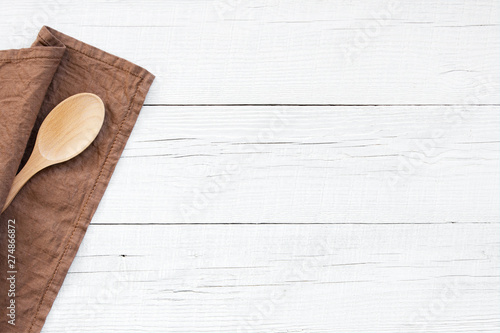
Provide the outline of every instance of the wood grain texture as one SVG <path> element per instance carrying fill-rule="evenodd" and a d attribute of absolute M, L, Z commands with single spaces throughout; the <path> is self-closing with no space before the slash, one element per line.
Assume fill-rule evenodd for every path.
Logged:
<path fill-rule="evenodd" d="M 297 332 L 497 332 L 500 321 L 499 229 L 497 224 L 427 225 L 337 225 L 319 226 L 261 225 L 107 226 L 91 225 L 76 259 L 49 316 L 44 332 Z"/>
<path fill-rule="evenodd" d="M 499 148 L 500 114 L 497 107 L 486 106 L 461 108 L 433 107 L 253 107 L 145 107 L 92 223 L 405 223 L 499 222 L 498 199 L 500 176 Z"/>
<path fill-rule="evenodd" d="M 499 27 L 500 3 L 490 0 L 349 1 L 297 0 L 288 1 L 270 0 L 246 1 L 239 0 L 153 1 L 44 1 L 15 1 L 1 6 L 4 20 L 0 20 L 0 48 L 27 47 L 33 40 L 41 24 L 46 24 L 98 47 L 142 65 L 158 76 L 145 103 L 152 104 L 261 103 L 324 104 L 465 104 L 500 103 L 500 31 Z M 492 94 L 481 100 L 475 99 L 476 91 L 485 81 L 494 86 Z"/>
<path fill-rule="evenodd" d="M 500 163 L 499 159 L 500 101 L 500 2 L 491 0 L 341 1 L 222 0 L 118 1 L 93 0 L 88 2 L 24 0 L 3 4 L 0 23 L 0 48 L 29 46 L 43 23 L 145 67 L 157 77 L 123 155 L 42 332 L 357 332 L 497 332 L 500 324 L 499 233 Z"/>
<path fill-rule="evenodd" d="M 47 116 L 44 120 L 38 132 L 36 141 L 30 157 L 22 169 L 15 177 L 11 188 L 1 212 L 5 211 L 19 191 L 29 179 L 41 170 L 52 165 L 64 162 L 74 157 L 84 151 L 94 140 L 100 131 L 105 118 L 105 109 L 104 104 L 100 98 L 93 94 L 85 93 L 81 93 L 72 96 L 63 101 L 54 108 Z"/>

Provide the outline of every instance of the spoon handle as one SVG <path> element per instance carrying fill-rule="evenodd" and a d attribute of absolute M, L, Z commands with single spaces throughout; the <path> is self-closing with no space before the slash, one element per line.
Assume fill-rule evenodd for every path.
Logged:
<path fill-rule="evenodd" d="M 20 190 L 31 177 L 41 170 L 47 166 L 43 159 L 37 152 L 39 151 L 35 145 L 33 152 L 28 161 L 20 172 L 14 178 L 12 186 L 10 190 L 3 208 L 0 213 L 0 214 L 4 212 L 13 200 L 17 194 Z"/>

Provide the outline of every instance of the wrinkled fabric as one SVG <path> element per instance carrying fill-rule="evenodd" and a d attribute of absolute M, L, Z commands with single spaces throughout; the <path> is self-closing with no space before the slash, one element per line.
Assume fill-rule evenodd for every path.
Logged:
<path fill-rule="evenodd" d="M 0 51 L 0 208 L 3 206 L 15 175 L 23 167 L 31 153 L 38 129 L 46 116 L 58 103 L 75 94 L 85 92 L 96 94 L 104 101 L 106 112 L 103 127 L 94 142 L 82 153 L 69 161 L 49 167 L 39 172 L 23 187 L 9 207 L 0 216 L 0 305 L 1 312 L 0 333 L 17 332 L 29 333 L 40 332 L 95 211 L 101 199 L 138 116 L 154 76 L 141 67 L 72 38 L 48 27 L 43 27 L 32 46 L 26 49 Z M 8 225 L 15 223 L 15 326 L 9 324 L 8 309 L 10 299 L 7 295 L 12 285 L 7 272 L 13 270 L 8 265 L 9 246 Z"/>

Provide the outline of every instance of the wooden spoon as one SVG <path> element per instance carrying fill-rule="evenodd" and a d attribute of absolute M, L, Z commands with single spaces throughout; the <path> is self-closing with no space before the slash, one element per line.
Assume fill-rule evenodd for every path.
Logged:
<path fill-rule="evenodd" d="M 98 134 L 103 124 L 105 113 L 105 108 L 103 102 L 98 96 L 88 93 L 80 93 L 72 96 L 63 101 L 52 110 L 45 119 L 40 127 L 32 153 L 28 161 L 21 171 L 15 177 L 2 212 L 7 208 L 24 184 L 34 175 L 39 171 L 49 166 L 66 161 L 76 156 L 85 150 L 94 140 Z"/>

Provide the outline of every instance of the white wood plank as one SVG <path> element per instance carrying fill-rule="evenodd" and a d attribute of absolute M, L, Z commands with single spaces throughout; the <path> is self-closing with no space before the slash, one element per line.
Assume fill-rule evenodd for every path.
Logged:
<path fill-rule="evenodd" d="M 28 47 L 42 24 L 46 24 L 101 48 L 142 65 L 158 76 L 146 103 L 188 104 L 211 103 L 234 103 L 397 104 L 469 104 L 500 103 L 500 31 L 499 27 L 500 2 L 491 0 L 470 1 L 466 0 L 370 1 L 273 0 L 247 1 L 237 0 L 187 1 L 182 0 L 170 1 L 45 1 L 25 0 L 3 4 L 0 25 L 0 48 Z M 477 91 L 486 82 L 492 92 L 478 100 Z"/>
<path fill-rule="evenodd" d="M 408 106 L 374 107 L 145 107 L 142 112 L 93 221 L 98 223 L 421 223 L 472 222 L 499 222 L 498 195 L 500 189 L 500 171 L 499 150 L 500 114 L 497 107 L 414 107 Z"/>
<path fill-rule="evenodd" d="M 108 189 L 42 332 L 275 332 L 292 331 L 341 332 L 496 332 L 500 323 L 498 197 L 500 188 L 499 135 L 500 72 L 499 1 L 348 1 L 294 0 L 92 1 L 86 2 L 25 0 L 1 4 L 0 49 L 28 46 L 43 23 L 149 68 L 158 77 L 148 97 L 147 104 L 392 104 L 378 107 L 145 107 Z M 414 107 L 409 104 L 438 104 L 442 106 Z"/>
<path fill-rule="evenodd" d="M 499 224 L 429 225 L 297 225 L 263 225 L 105 226 L 91 225 L 45 325 L 43 333 L 75 332 L 303 332 L 497 332 L 500 321 L 499 266 Z"/>

